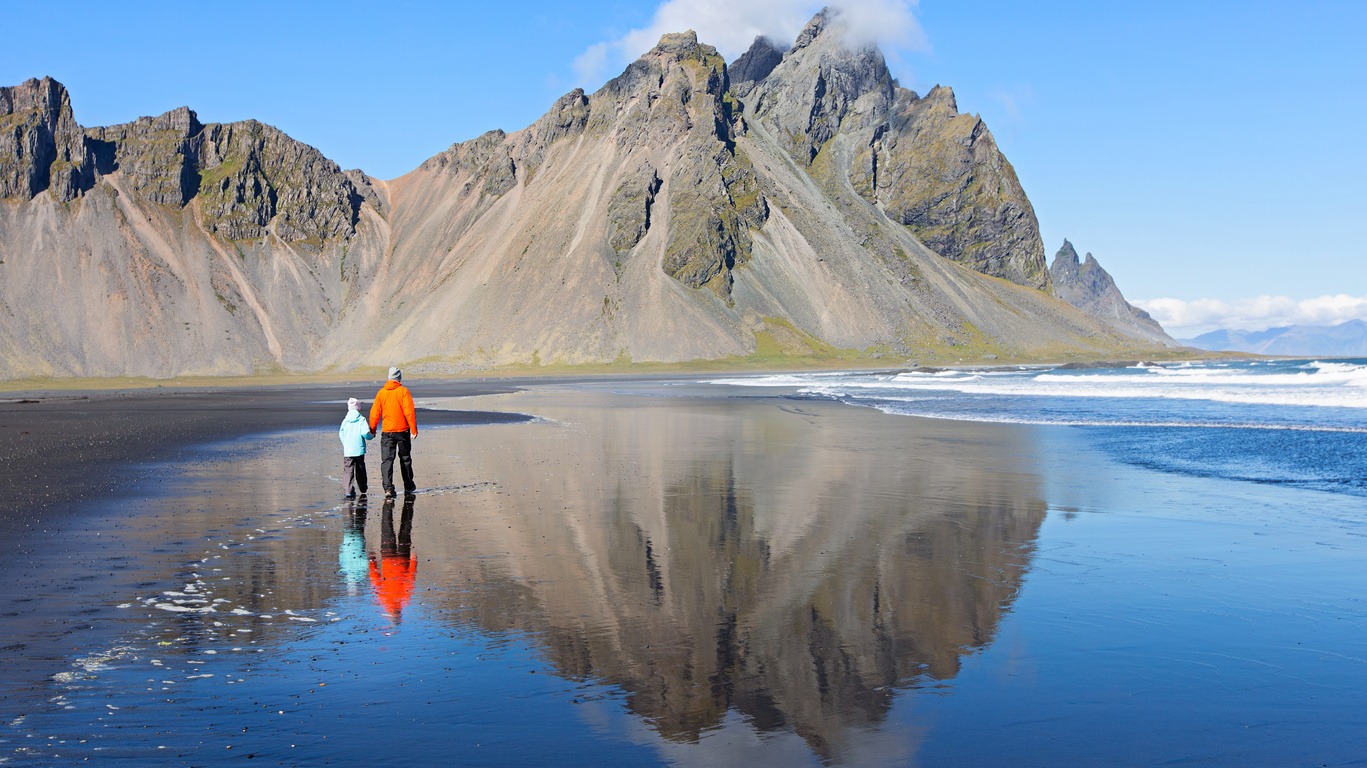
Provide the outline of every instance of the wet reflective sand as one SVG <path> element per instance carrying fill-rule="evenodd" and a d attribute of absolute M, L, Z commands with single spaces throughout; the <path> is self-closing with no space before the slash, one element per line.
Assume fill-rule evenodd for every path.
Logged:
<path fill-rule="evenodd" d="M 335 427 L 230 442 L 147 472 L 164 478 L 154 492 L 112 503 L 11 582 L 17 598 L 0 622 L 8 652 L 25 660 L 0 675 L 7 704 L 0 755 L 19 765 L 52 765 L 106 757 L 200 764 L 254 758 L 268 763 L 417 761 L 422 764 L 974 765 L 1153 764 L 1178 760 L 1223 765 L 1345 764 L 1366 754 L 1365 515 L 1343 497 L 1141 471 L 1107 459 L 1084 431 L 936 422 L 805 400 L 687 396 L 685 389 L 545 386 L 528 392 L 449 401 L 450 407 L 535 414 L 538 422 L 426 429 L 414 445 L 421 496 L 341 502 Z"/>

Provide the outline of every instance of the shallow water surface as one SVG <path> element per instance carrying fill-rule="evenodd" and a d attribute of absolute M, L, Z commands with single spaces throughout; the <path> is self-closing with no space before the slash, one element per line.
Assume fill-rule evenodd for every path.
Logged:
<path fill-rule="evenodd" d="M 1117 459 L 1111 434 L 1094 428 L 959 423 L 897 416 L 830 403 L 757 397 L 649 397 L 580 386 L 460 401 L 460 406 L 535 413 L 539 422 L 425 430 L 414 444 L 420 495 L 408 501 L 340 502 L 334 428 L 225 443 L 172 465 L 147 468 L 146 492 L 91 519 L 102 543 L 74 563 L 58 547 L 34 557 L 49 572 L 26 583 L 35 603 L 0 620 L 25 663 L 0 675 L 13 711 L 0 735 L 10 765 L 54 765 L 99 758 L 202 764 L 252 759 L 281 764 L 416 761 L 420 764 L 717 765 L 1145 765 L 1181 761 L 1228 765 L 1349 764 L 1367 754 L 1366 526 L 1360 498 L 1174 471 Z M 378 455 L 370 459 L 371 490 L 378 490 Z"/>

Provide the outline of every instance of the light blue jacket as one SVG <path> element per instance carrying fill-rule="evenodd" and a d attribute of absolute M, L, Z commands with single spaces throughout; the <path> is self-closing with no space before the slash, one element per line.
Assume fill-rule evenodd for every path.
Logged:
<path fill-rule="evenodd" d="M 339 431 L 339 437 L 342 443 L 344 456 L 349 457 L 364 456 L 366 451 L 365 441 L 375 437 L 369 430 L 368 420 L 355 410 L 349 410 L 342 422 Z"/>

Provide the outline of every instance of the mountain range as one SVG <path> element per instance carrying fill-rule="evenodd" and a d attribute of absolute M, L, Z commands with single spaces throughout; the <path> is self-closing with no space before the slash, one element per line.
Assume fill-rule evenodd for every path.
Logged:
<path fill-rule="evenodd" d="M 1220 329 L 1200 335 L 1183 343 L 1192 346 L 1215 351 L 1237 351 L 1286 356 L 1367 357 L 1367 323 L 1362 320 L 1350 320 L 1334 326 L 1293 325 L 1257 331 Z"/>
<path fill-rule="evenodd" d="M 521 366 L 884 358 L 898 356 L 926 361 L 1068 359 L 1171 354 L 1176 343 L 1151 321 L 1139 322 L 1087 281 L 1096 269 L 1046 269 L 1036 216 L 1014 172 L 981 118 L 959 112 L 952 90 L 938 85 L 923 96 L 897 85 L 877 48 L 849 42 L 838 12 L 822 11 L 785 51 L 764 38 L 730 65 L 692 33 L 671 34 L 596 92 L 571 91 L 533 124 L 512 134 L 496 130 L 452 147 L 389 182 L 339 167 L 314 148 L 260 122 L 205 123 L 188 107 L 118 125 L 88 128 L 76 123 L 66 88 L 47 77 L 0 89 L 0 351 L 5 377 L 225 375 L 349 370 L 400 364 L 411 370 L 442 372 Z"/>

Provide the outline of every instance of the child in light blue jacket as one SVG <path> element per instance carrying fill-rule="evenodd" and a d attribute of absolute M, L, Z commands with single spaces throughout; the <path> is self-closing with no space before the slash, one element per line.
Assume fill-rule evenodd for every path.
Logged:
<path fill-rule="evenodd" d="M 350 499 L 356 498 L 357 494 L 353 490 L 353 482 L 361 497 L 367 494 L 367 474 L 364 458 L 366 447 L 365 442 L 373 438 L 374 434 L 370 432 L 368 420 L 359 413 L 359 402 L 355 397 L 348 400 L 348 411 L 341 424 L 339 434 L 343 447 L 344 460 L 343 465 L 343 483 L 346 490 L 345 498 Z"/>

